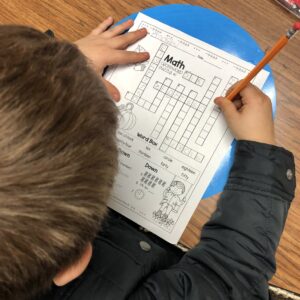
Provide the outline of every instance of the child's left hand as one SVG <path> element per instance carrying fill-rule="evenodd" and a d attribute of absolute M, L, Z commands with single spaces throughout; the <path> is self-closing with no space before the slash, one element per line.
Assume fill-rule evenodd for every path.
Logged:
<path fill-rule="evenodd" d="M 137 63 L 149 59 L 149 52 L 142 52 L 126 51 L 125 49 L 130 45 L 141 39 L 147 35 L 146 29 L 142 29 L 124 34 L 124 32 L 133 26 L 133 21 L 129 20 L 110 29 L 114 22 L 111 16 L 104 21 L 87 36 L 75 42 L 75 43 L 81 51 L 90 61 L 95 70 L 100 73 L 101 78 L 115 101 L 120 100 L 120 94 L 117 88 L 101 76 L 104 69 L 107 65 Z"/>

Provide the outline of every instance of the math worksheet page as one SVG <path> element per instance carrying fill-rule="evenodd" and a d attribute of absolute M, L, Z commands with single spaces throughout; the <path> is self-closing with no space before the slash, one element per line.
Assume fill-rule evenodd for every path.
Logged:
<path fill-rule="evenodd" d="M 148 36 L 128 48 L 134 51 L 148 51 L 151 58 L 147 61 L 139 64 L 110 68 L 105 77 L 120 89 L 121 99 L 118 105 L 120 111 L 117 138 L 119 149 L 119 169 L 109 206 L 140 225 L 171 243 L 177 243 L 221 161 L 231 145 L 233 138 L 220 111 L 214 104 L 213 99 L 218 96 L 225 95 L 229 87 L 248 73 L 253 68 L 251 64 L 142 14 L 138 14 L 133 29 L 147 28 Z M 261 71 L 254 80 L 255 85 L 262 87 L 268 76 L 268 72 Z"/>

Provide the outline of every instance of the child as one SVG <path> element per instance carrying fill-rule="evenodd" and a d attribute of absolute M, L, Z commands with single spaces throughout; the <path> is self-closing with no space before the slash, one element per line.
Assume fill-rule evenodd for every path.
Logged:
<path fill-rule="evenodd" d="M 132 53 L 121 50 L 146 35 L 146 31 L 140 31 L 119 35 L 133 24 L 129 21 L 109 30 L 113 22 L 110 17 L 85 38 L 77 42 L 77 47 L 70 43 L 57 41 L 35 30 L 19 26 L 0 26 L 0 181 L 0 299 L 92 299 L 173 299 L 268 299 L 268 281 L 275 272 L 275 253 L 295 188 L 293 155 L 275 144 L 270 100 L 258 89 L 250 84 L 233 103 L 222 97 L 215 100 L 222 110 L 230 128 L 238 141 L 233 167 L 215 213 L 203 229 L 200 244 L 184 255 L 175 248 L 156 237 L 139 230 L 137 226 L 112 211 L 107 214 L 106 205 L 116 172 L 117 152 L 115 137 L 117 110 L 97 76 L 108 64 L 133 63 L 149 59 L 147 53 Z M 104 80 L 108 90 L 116 101 L 120 97 L 116 88 Z"/>

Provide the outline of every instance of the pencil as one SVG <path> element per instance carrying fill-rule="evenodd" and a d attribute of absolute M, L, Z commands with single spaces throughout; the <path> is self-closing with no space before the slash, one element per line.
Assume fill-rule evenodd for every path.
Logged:
<path fill-rule="evenodd" d="M 293 27 L 289 29 L 285 35 L 281 36 L 272 48 L 267 52 L 263 58 L 250 72 L 245 78 L 238 83 L 226 97 L 228 99 L 232 101 L 239 94 L 241 90 L 245 88 L 250 82 L 270 61 L 288 42 L 295 34 L 299 29 L 300 31 L 300 22 L 296 22 L 293 26 Z"/>

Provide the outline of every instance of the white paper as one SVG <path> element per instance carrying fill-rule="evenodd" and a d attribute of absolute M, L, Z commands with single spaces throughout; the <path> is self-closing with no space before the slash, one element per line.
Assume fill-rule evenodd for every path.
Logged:
<path fill-rule="evenodd" d="M 144 63 L 112 68 L 108 71 L 106 78 L 119 88 L 122 98 L 119 104 L 120 113 L 120 123 L 117 136 L 119 148 L 119 172 L 117 176 L 112 198 L 109 203 L 110 207 L 171 243 L 177 243 L 221 161 L 226 153 L 233 139 L 219 110 L 212 101 L 217 96 L 224 95 L 229 87 L 238 80 L 243 78 L 252 69 L 253 65 L 142 14 L 138 14 L 133 30 L 145 27 L 148 31 L 147 37 L 131 46 L 129 50 L 150 52 L 150 60 Z M 262 70 L 253 82 L 261 88 L 268 77 L 268 72 Z"/>

